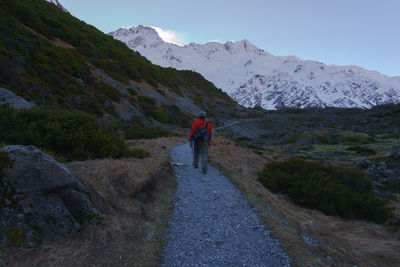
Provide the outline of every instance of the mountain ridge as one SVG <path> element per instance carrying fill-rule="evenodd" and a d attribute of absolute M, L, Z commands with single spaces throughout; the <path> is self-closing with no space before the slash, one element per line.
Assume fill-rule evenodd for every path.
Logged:
<path fill-rule="evenodd" d="M 57 0 L 45 0 L 47 1 L 54 4 L 55 5 L 65 12 L 67 13 L 71 13 Z"/>
<path fill-rule="evenodd" d="M 227 93 L 240 104 L 249 107 L 261 106 L 265 109 L 273 109 L 289 107 L 347 107 L 370 108 L 377 105 L 392 103 L 399 103 L 400 93 L 400 77 L 389 77 L 376 71 L 370 71 L 357 66 L 345 66 L 327 65 L 320 62 L 309 60 L 303 60 L 294 56 L 274 56 L 255 46 L 245 39 L 237 42 L 229 41 L 224 43 L 210 42 L 203 44 L 189 43 L 188 45 L 180 46 L 164 42 L 153 28 L 141 25 L 137 27 L 123 28 L 108 34 L 125 43 L 131 48 L 147 58 L 153 63 L 161 66 L 192 70 L 200 73 L 206 78 Z"/>

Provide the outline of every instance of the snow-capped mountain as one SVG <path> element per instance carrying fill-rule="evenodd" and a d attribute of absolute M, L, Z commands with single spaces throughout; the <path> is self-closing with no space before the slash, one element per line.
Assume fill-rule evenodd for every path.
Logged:
<path fill-rule="evenodd" d="M 58 0 L 45 0 L 47 1 L 51 3 L 52 3 L 57 6 L 62 10 L 65 12 L 70 13 L 66 8 L 64 8 Z"/>
<path fill-rule="evenodd" d="M 356 66 L 346 66 L 326 65 L 319 62 L 302 60 L 293 56 L 284 57 L 280 56 L 274 56 L 258 48 L 246 40 L 235 42 L 230 41 L 225 43 L 211 42 L 201 45 L 193 43 L 183 46 L 164 42 L 153 28 L 144 26 L 128 28 L 122 28 L 109 34 L 115 38 L 124 42 L 127 46 L 149 59 L 153 64 L 180 69 L 189 69 L 200 73 L 207 79 L 226 92 L 239 103 L 247 107 L 261 106 L 266 109 L 274 109 L 286 107 L 356 107 L 369 108 L 379 104 L 392 103 L 400 103 L 400 77 L 389 77 L 374 71 L 369 71 Z"/>

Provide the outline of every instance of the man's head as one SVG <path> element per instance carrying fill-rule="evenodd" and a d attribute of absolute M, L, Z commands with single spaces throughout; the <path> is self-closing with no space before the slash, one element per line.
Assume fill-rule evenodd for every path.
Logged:
<path fill-rule="evenodd" d="M 206 112 L 204 111 L 200 111 L 199 114 L 199 118 L 205 118 L 206 116 Z"/>

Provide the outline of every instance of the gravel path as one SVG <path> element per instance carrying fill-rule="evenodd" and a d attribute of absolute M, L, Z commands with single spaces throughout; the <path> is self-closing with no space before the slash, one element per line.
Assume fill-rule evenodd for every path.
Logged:
<path fill-rule="evenodd" d="M 221 174 L 212 166 L 208 166 L 208 174 L 203 175 L 200 168 L 195 170 L 192 164 L 192 155 L 189 145 L 185 144 L 174 148 L 171 153 L 172 162 L 178 183 L 174 212 L 162 257 L 163 262 L 160 266 L 290 266 L 290 260 L 281 248 L 278 240 L 271 238 L 269 232 L 261 223 L 254 209 L 250 207 L 240 191 L 235 188 L 228 179 Z"/>

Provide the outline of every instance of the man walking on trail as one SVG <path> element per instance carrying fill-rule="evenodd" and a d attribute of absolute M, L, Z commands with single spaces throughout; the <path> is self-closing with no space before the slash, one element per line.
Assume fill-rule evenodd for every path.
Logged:
<path fill-rule="evenodd" d="M 207 112 L 201 111 L 199 113 L 199 119 L 195 122 L 193 124 L 190 134 L 189 140 L 189 144 L 192 148 L 194 140 L 194 153 L 193 166 L 198 169 L 199 158 L 201 155 L 201 162 L 203 173 L 205 174 L 207 173 L 208 151 L 208 147 L 211 143 L 212 137 L 212 127 L 210 123 L 205 121 L 206 113 Z"/>

